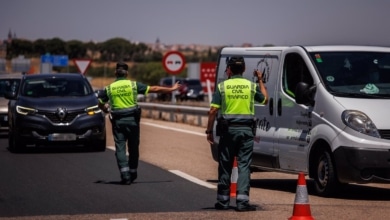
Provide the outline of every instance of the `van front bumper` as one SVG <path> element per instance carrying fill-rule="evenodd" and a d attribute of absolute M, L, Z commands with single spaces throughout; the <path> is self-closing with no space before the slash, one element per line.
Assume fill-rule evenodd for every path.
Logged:
<path fill-rule="evenodd" d="M 381 182 L 390 182 L 390 149 L 366 149 L 350 147 L 341 146 L 334 151 L 335 164 L 339 181 L 345 183 L 353 182 L 358 183 Z"/>

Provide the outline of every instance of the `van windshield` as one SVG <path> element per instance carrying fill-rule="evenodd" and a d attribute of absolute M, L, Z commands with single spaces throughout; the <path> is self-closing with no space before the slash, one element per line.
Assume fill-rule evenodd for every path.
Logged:
<path fill-rule="evenodd" d="M 312 52 L 310 54 L 327 89 L 333 94 L 337 96 L 352 97 L 390 98 L 390 53 L 378 52 Z"/>

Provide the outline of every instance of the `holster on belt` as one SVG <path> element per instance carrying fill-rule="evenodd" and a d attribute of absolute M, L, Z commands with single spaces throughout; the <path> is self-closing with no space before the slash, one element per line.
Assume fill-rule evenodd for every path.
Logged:
<path fill-rule="evenodd" d="M 216 136 L 222 136 L 228 132 L 229 123 L 228 120 L 222 117 L 220 117 L 217 119 L 216 132 Z"/>
<path fill-rule="evenodd" d="M 251 125 L 253 135 L 255 136 L 256 134 L 257 125 L 257 121 L 255 118 L 252 123 L 252 127 Z"/>
<path fill-rule="evenodd" d="M 113 120 L 122 119 L 120 118 L 129 117 L 134 117 L 135 121 L 138 123 L 140 122 L 142 110 L 139 107 L 131 111 L 127 112 L 123 112 L 119 113 L 111 112 L 110 114 L 110 118 Z"/>
<path fill-rule="evenodd" d="M 138 107 L 135 111 L 134 113 L 134 117 L 137 123 L 139 124 L 140 122 L 142 111 L 142 109 Z"/>

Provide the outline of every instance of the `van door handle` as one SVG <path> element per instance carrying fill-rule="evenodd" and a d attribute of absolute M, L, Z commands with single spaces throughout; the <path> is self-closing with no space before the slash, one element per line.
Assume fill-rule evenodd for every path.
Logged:
<path fill-rule="evenodd" d="M 282 112 L 282 105 L 280 97 L 278 100 L 278 105 L 277 103 L 278 107 L 277 105 L 278 116 L 281 116 Z"/>
<path fill-rule="evenodd" d="M 273 115 L 273 99 L 272 97 L 269 101 L 269 114 L 272 115 Z"/>

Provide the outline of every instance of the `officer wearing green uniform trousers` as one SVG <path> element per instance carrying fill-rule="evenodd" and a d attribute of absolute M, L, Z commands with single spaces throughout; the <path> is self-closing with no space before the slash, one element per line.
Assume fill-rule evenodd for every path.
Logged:
<path fill-rule="evenodd" d="M 218 84 L 213 96 L 209 113 L 208 122 L 206 133 L 208 142 L 212 145 L 214 141 L 213 132 L 214 122 L 220 110 L 220 116 L 217 122 L 217 133 L 220 137 L 218 152 L 219 161 L 218 168 L 218 179 L 217 202 L 214 207 L 219 210 L 225 210 L 229 209 L 231 176 L 234 159 L 237 156 L 238 174 L 236 198 L 236 211 L 256 211 L 256 206 L 249 204 L 250 178 L 250 166 L 252 159 L 254 131 L 255 133 L 254 103 L 255 101 L 266 105 L 268 101 L 268 94 L 262 80 L 262 73 L 256 69 L 254 72 L 258 79 L 258 84 L 250 81 L 242 77 L 245 70 L 245 63 L 243 57 L 232 57 L 228 60 L 226 71 L 228 79 Z"/>
<path fill-rule="evenodd" d="M 114 137 L 116 153 L 115 154 L 121 177 L 121 184 L 130 185 L 137 177 L 137 172 L 139 156 L 140 130 L 140 126 L 141 110 L 137 104 L 137 94 L 160 93 L 167 93 L 176 90 L 180 87 L 180 83 L 178 82 L 171 87 L 149 86 L 142 83 L 129 80 L 126 79 L 127 75 L 128 67 L 127 63 L 120 62 L 117 63 L 115 72 L 116 80 L 104 89 L 103 95 L 99 97 L 99 107 L 106 112 L 110 112 L 110 116 L 112 127 L 112 132 Z M 126 142 L 127 142 L 129 157 L 127 160 L 126 151 Z M 108 103 L 110 107 L 108 111 Z"/>

